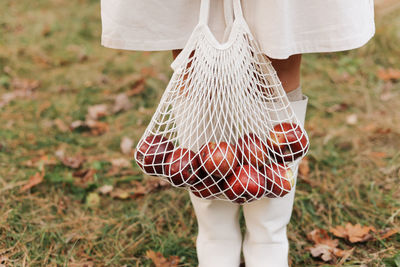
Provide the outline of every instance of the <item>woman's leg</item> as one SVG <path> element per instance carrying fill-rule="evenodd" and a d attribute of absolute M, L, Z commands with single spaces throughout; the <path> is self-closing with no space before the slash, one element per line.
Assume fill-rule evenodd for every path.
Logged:
<path fill-rule="evenodd" d="M 207 200 L 199 198 L 190 193 L 190 198 L 196 214 L 198 225 L 198 234 L 196 242 L 196 247 L 199 264 L 199 267 L 238 267 L 240 263 L 240 255 L 242 243 L 242 239 L 239 222 L 239 205 L 231 203 L 227 201 L 219 200 Z"/>
<path fill-rule="evenodd" d="M 274 59 L 270 58 L 272 64 L 274 68 L 277 72 L 277 74 L 282 83 L 284 90 L 288 93 L 296 89 L 300 86 L 300 72 L 301 60 L 302 54 L 296 54 L 298 55 L 293 55 L 286 59 L 280 60 L 282 59 Z"/>
<path fill-rule="evenodd" d="M 282 267 L 287 266 L 288 244 L 286 233 L 286 226 L 290 219 L 294 198 L 294 190 L 283 198 L 271 199 L 267 198 L 244 205 L 244 213 L 247 229 L 243 249 L 247 267 L 266 266 L 271 266 Z M 211 237 L 220 235 L 227 241 L 224 233 L 231 233 L 235 249 L 230 248 L 231 252 L 225 250 L 229 258 L 233 256 L 238 260 L 236 250 L 241 239 L 237 217 L 238 215 L 238 206 L 227 202 L 217 204 L 221 201 L 214 201 L 202 200 L 197 198 L 191 194 L 191 199 L 194 206 L 198 221 L 199 227 L 199 234 L 197 242 L 197 249 L 200 262 L 210 256 L 207 251 L 207 243 L 213 241 Z M 294 112 L 303 125 L 305 116 L 307 102 L 307 98 L 303 99 L 300 84 L 300 75 L 301 55 L 294 55 L 284 60 L 271 59 L 272 64 L 278 75 L 292 105 Z M 228 214 L 223 217 L 230 222 L 230 226 L 221 228 L 216 225 L 220 220 L 220 215 L 224 213 Z M 174 50 L 173 53 L 174 58 L 179 54 L 181 50 Z M 210 252 L 218 250 L 213 246 Z"/>
<path fill-rule="evenodd" d="M 201 199 L 190 192 L 190 198 L 197 218 L 198 226 L 198 233 L 196 243 L 196 247 L 199 264 L 199 267 L 238 267 L 240 262 L 240 256 L 242 239 L 239 222 L 239 206 L 230 202 L 219 200 L 209 200 Z M 176 119 L 178 139 L 182 142 L 191 142 L 187 135 L 188 131 L 183 130 L 187 127 L 185 120 L 180 120 L 178 116 Z M 173 53 L 174 58 L 181 52 L 176 49 Z M 179 110 L 180 107 L 177 107 L 176 113 L 183 114 Z M 200 144 L 206 142 L 206 140 L 200 140 Z M 181 143 L 184 147 L 186 143 Z M 199 147 L 195 147 L 194 149 L 199 149 Z M 208 131 L 207 127 L 204 131 Z"/>
<path fill-rule="evenodd" d="M 243 252 L 245 259 L 246 267 L 263 267 L 267 266 L 284 267 L 288 267 L 288 256 L 289 246 L 286 233 L 286 227 L 290 220 L 294 202 L 295 188 L 283 198 L 266 198 L 243 205 L 243 210 L 246 223 L 246 233 L 243 245 Z M 300 71 L 301 55 L 294 55 L 285 60 L 271 60 L 273 66 L 276 70 L 278 75 L 287 94 L 295 114 L 302 125 L 304 125 L 307 103 L 307 98 L 302 95 L 300 84 Z M 297 178 L 297 172 L 293 177 Z"/>

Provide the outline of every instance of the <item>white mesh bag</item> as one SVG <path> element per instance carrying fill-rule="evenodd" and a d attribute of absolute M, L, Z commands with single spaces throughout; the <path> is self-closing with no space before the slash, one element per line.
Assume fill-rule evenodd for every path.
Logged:
<path fill-rule="evenodd" d="M 240 0 L 226 0 L 224 4 L 227 27 L 224 43 L 218 43 L 207 25 L 210 0 L 201 0 L 200 19 L 184 49 L 171 65 L 174 72 L 151 121 L 136 148 L 135 159 L 145 173 L 167 179 L 174 187 L 182 187 L 193 192 L 196 196 L 207 199 L 221 199 L 239 203 L 244 203 L 265 197 L 283 197 L 294 187 L 294 175 L 297 171 L 298 162 L 307 152 L 309 144 L 307 135 L 294 113 L 283 88 L 268 58 L 262 54 L 243 17 Z"/>

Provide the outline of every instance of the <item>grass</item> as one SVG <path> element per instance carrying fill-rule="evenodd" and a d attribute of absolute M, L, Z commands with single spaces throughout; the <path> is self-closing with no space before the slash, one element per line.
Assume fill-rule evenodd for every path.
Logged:
<path fill-rule="evenodd" d="M 169 66 L 171 55 L 166 52 L 146 53 L 110 50 L 100 46 L 101 27 L 98 1 L 74 0 L 70 1 L 46 0 L 20 2 L 0 1 L 0 9 L 7 11 L 0 19 L 0 97 L 15 90 L 17 81 L 36 80 L 41 83 L 31 96 L 16 98 L 1 108 L 0 127 L 0 265 L 15 266 L 152 266 L 146 255 L 147 250 L 159 251 L 165 256 L 176 255 L 180 257 L 180 266 L 197 266 L 194 244 L 197 226 L 187 192 L 166 187 L 144 196 L 123 200 L 97 194 L 97 188 L 106 185 L 113 185 L 115 189 L 130 190 L 138 181 L 148 187 L 148 177 L 144 177 L 132 161 L 132 167 L 114 172 L 110 160 L 116 158 L 129 158 L 121 154 L 119 145 L 124 135 L 137 142 L 148 123 L 171 73 Z M 383 81 L 377 77 L 378 69 L 400 69 L 400 35 L 400 8 L 377 17 L 377 29 L 375 38 L 361 49 L 341 53 L 305 55 L 302 73 L 304 92 L 310 97 L 306 126 L 311 138 L 311 149 L 308 156 L 311 173 L 299 179 L 293 215 L 288 231 L 291 244 L 290 258 L 293 266 L 335 266 L 339 263 L 324 263 L 311 257 L 306 247 L 313 245 L 306 238 L 307 233 L 316 228 L 328 229 L 348 222 L 374 226 L 378 229 L 400 227 L 400 151 L 400 81 Z M 89 106 L 106 103 L 111 106 L 117 93 L 129 92 L 141 78 L 145 79 L 144 90 L 129 98 L 133 106 L 130 110 L 106 116 L 100 120 L 109 126 L 105 134 L 95 135 L 83 130 L 63 131 L 53 123 L 58 118 L 67 125 L 76 120 L 84 120 Z M 350 266 L 394 266 L 399 257 L 400 234 L 387 239 L 352 245 L 341 240 L 340 248 L 356 247 L 351 255 L 342 265 Z M 81 169 L 94 169 L 96 173 L 92 180 L 82 186 L 73 175 L 74 171 L 57 160 L 52 164 L 27 165 L 26 162 L 48 154 L 51 158 L 60 148 L 68 155 L 82 155 L 86 160 Z M 44 181 L 27 192 L 19 192 L 30 176 L 41 170 L 45 171 Z M 346 123 L 347 117 L 354 114 L 358 117 L 355 125 Z M 343 109 L 331 108 L 339 103 Z"/>

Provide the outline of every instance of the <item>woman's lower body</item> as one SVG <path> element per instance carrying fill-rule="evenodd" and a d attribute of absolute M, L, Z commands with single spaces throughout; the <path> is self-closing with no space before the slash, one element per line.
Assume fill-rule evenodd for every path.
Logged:
<path fill-rule="evenodd" d="M 288 256 L 289 246 L 286 231 L 286 227 L 290 220 L 293 207 L 295 188 L 283 198 L 266 198 L 243 205 L 243 212 L 246 224 L 246 231 L 243 242 L 239 222 L 239 205 L 224 200 L 207 200 L 199 198 L 190 193 L 190 198 L 194 208 L 198 224 L 198 233 L 196 245 L 199 267 L 237 267 L 240 263 L 240 257 L 242 249 L 245 260 L 246 267 L 288 267 Z M 304 126 L 306 110 L 308 99 L 302 94 L 300 84 L 300 75 L 301 55 L 295 55 L 283 60 L 270 59 L 283 85 L 293 109 L 300 123 Z M 174 58 L 179 54 L 180 50 L 176 50 L 172 52 Z"/>

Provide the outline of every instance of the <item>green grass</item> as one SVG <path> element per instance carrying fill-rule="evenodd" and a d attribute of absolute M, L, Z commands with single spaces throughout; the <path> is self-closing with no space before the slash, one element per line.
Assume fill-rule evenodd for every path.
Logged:
<path fill-rule="evenodd" d="M 45 0 L 26 2 L 0 1 L 0 10 L 7 11 L 0 19 L 0 96 L 13 91 L 13 80 L 31 79 L 40 81 L 40 86 L 31 97 L 17 98 L 0 109 L 0 261 L 9 266 L 81 266 L 92 263 L 96 266 L 153 266 L 145 254 L 147 250 L 159 251 L 165 256 L 176 255 L 180 257 L 182 266 L 196 266 L 197 262 L 194 243 L 197 229 L 195 217 L 186 191 L 166 187 L 139 198 L 120 200 L 101 195 L 99 203 L 91 206 L 87 197 L 103 185 L 110 184 L 117 189 L 131 189 L 137 180 L 146 185 L 148 178 L 143 176 L 132 161 L 132 168 L 113 174 L 110 159 L 125 157 L 120 151 L 119 145 L 123 136 L 128 136 L 137 142 L 149 121 L 171 73 L 169 66 L 172 57 L 168 52 L 146 53 L 110 50 L 100 46 L 101 27 L 99 13 L 99 1 L 74 0 L 70 1 Z M 327 229 L 348 222 L 374 226 L 378 229 L 400 227 L 400 151 L 400 81 L 384 82 L 376 76 L 380 68 L 400 68 L 400 10 L 395 10 L 383 17 L 377 17 L 377 30 L 375 38 L 361 49 L 340 53 L 304 55 L 303 73 L 303 90 L 310 97 L 306 125 L 311 141 L 311 149 L 308 156 L 311 170 L 307 178 L 299 178 L 293 215 L 288 231 L 291 244 L 290 258 L 293 266 L 334 266 L 312 258 L 307 249 L 311 244 L 306 237 L 307 233 L 316 228 Z M 60 119 L 68 125 L 75 120 L 84 120 L 88 106 L 105 103 L 112 106 L 114 97 L 119 93 L 128 91 L 145 74 L 145 91 L 130 98 L 133 109 L 101 118 L 110 128 L 103 135 L 92 135 L 85 131 L 62 131 L 52 124 L 55 119 Z M 341 240 L 340 247 L 346 249 L 354 246 L 355 250 L 343 265 L 348 266 L 399 266 L 400 234 L 387 239 L 352 245 Z M 87 160 L 81 169 L 96 169 L 96 174 L 86 187 L 77 186 L 73 171 L 58 161 L 53 165 L 45 165 L 44 182 L 25 193 L 20 193 L 20 187 L 42 167 L 26 167 L 26 162 L 44 155 L 53 156 L 60 147 L 69 155 L 82 154 Z M 358 121 L 356 125 L 346 124 L 346 117 L 357 113 Z M 341 111 L 331 112 L 330 106 L 345 103 L 348 108 Z M 391 99 L 381 100 L 381 96 L 389 91 L 392 95 Z M 385 152 L 384 157 L 376 157 L 374 152 Z"/>

